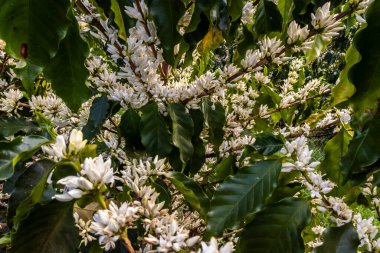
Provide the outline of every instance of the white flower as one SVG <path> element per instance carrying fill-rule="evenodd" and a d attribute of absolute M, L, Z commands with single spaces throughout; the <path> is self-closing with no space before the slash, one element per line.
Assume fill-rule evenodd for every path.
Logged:
<path fill-rule="evenodd" d="M 328 40 L 333 37 L 339 35 L 339 30 L 340 32 L 344 28 L 339 20 L 336 20 L 336 16 L 331 14 L 329 8 L 330 10 L 330 2 L 326 2 L 322 7 L 318 8 L 315 14 L 311 14 L 312 21 L 311 22 L 313 27 L 317 30 L 322 30 L 322 35 L 325 40 Z"/>
<path fill-rule="evenodd" d="M 289 44 L 293 44 L 297 42 L 302 42 L 308 38 L 309 32 L 308 27 L 306 26 L 302 28 L 300 26 L 296 21 L 292 21 L 289 25 L 288 30 L 287 29 L 288 38 L 287 43 Z"/>
<path fill-rule="evenodd" d="M 65 157 L 67 149 L 65 140 L 63 135 L 59 135 L 56 137 L 56 141 L 54 144 L 47 146 L 42 146 L 42 149 L 43 151 L 51 156 L 61 159 Z"/>
<path fill-rule="evenodd" d="M 87 140 L 83 140 L 83 135 L 82 131 L 79 131 L 75 129 L 74 128 L 71 132 L 69 140 L 69 153 L 77 153 L 82 149 L 84 148 L 87 142 Z"/>
<path fill-rule="evenodd" d="M 242 15 L 241 20 L 243 24 L 253 24 L 253 16 L 256 10 L 255 6 L 252 4 L 253 3 L 248 1 L 245 5 L 242 10 Z"/>
<path fill-rule="evenodd" d="M 111 161 L 109 158 L 105 163 L 102 156 L 101 156 L 94 158 L 86 158 L 79 174 L 75 176 L 70 176 L 60 179 L 57 183 L 65 186 L 64 187 L 62 194 L 56 194 L 55 198 L 60 201 L 69 201 L 80 198 L 84 195 L 95 189 L 102 191 L 104 190 L 104 186 L 108 184 L 112 185 L 114 181 L 113 169 L 111 167 Z"/>
<path fill-rule="evenodd" d="M 3 92 L 3 98 L 0 98 L 0 110 L 8 113 L 12 113 L 14 111 L 18 108 L 17 103 L 18 105 L 18 102 L 23 96 L 22 92 L 20 90 L 10 89 L 8 90 Z"/>
<path fill-rule="evenodd" d="M 226 243 L 225 245 L 220 248 L 218 247 L 218 243 L 216 239 L 213 236 L 208 244 L 202 241 L 201 245 L 202 249 L 197 252 L 200 253 L 232 253 L 233 251 L 233 243 L 231 242 Z"/>
<path fill-rule="evenodd" d="M 94 158 L 86 158 L 83 164 L 82 169 L 80 172 L 81 175 L 87 177 L 90 182 L 91 182 L 99 187 L 106 184 L 110 184 L 112 185 L 114 181 L 113 170 L 111 167 L 111 160 L 109 159 L 108 158 L 106 162 L 104 162 L 103 158 L 100 154 L 98 157 Z"/>
<path fill-rule="evenodd" d="M 99 244 L 103 246 L 105 250 L 109 250 L 115 248 L 115 242 L 120 239 L 120 235 L 127 228 L 133 225 L 138 216 L 136 215 L 138 208 L 130 205 L 129 203 L 123 203 L 119 208 L 115 203 L 111 202 L 107 210 L 100 210 L 96 212 L 93 216 L 93 220 L 90 227 L 92 233 L 99 236 Z"/>

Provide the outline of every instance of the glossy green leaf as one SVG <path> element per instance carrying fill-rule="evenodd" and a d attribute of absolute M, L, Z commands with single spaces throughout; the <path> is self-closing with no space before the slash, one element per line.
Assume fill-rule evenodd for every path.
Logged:
<path fill-rule="evenodd" d="M 169 188 L 165 182 L 160 178 L 158 177 L 157 179 L 153 180 L 152 179 L 151 185 L 159 195 L 157 198 L 156 202 L 159 203 L 164 202 L 164 207 L 170 209 L 172 204 L 171 201 L 172 201 L 171 194 Z"/>
<path fill-rule="evenodd" d="M 144 145 L 148 153 L 152 155 L 158 155 L 161 157 L 167 156 L 171 151 L 172 147 L 170 142 L 170 138 L 166 124 L 163 118 L 158 110 L 158 106 L 154 103 L 150 103 L 142 108 L 141 127 L 140 131 L 142 144 Z"/>
<path fill-rule="evenodd" d="M 82 106 L 82 103 L 89 99 L 91 95 L 90 89 L 86 86 L 86 82 L 89 75 L 89 72 L 85 66 L 84 63 L 89 53 L 89 45 L 81 38 L 78 25 L 75 18 L 71 12 L 69 15 L 72 22 L 70 25 L 65 38 L 61 42 L 57 53 L 44 70 L 45 77 L 51 81 L 53 89 L 56 93 L 65 103 L 71 110 L 76 111 Z"/>
<path fill-rule="evenodd" d="M 0 180 L 5 180 L 12 176 L 15 165 L 19 162 L 27 159 L 31 157 L 42 145 L 47 143 L 49 140 L 43 137 L 39 136 L 27 136 L 23 137 L 19 136 L 20 137 L 15 138 L 11 141 L 0 141 Z"/>
<path fill-rule="evenodd" d="M 349 79 L 355 86 L 356 90 L 355 94 L 351 97 L 350 102 L 354 109 L 355 113 L 359 116 L 363 113 L 369 110 L 375 110 L 378 106 L 378 100 L 380 97 L 380 49 L 378 45 L 380 37 L 380 22 L 379 18 L 380 14 L 380 1 L 373 1 L 371 5 L 368 8 L 365 16 L 367 22 L 367 26 L 356 34 L 353 41 L 354 44 L 361 56 L 361 61 L 354 65 L 349 72 Z"/>
<path fill-rule="evenodd" d="M 352 83 L 349 78 L 349 72 L 352 67 L 353 66 L 360 61 L 361 57 L 355 46 L 355 44 L 352 44 L 347 51 L 346 54 L 345 58 L 346 64 L 345 68 L 340 72 L 339 81 L 339 83 L 333 87 L 332 94 L 334 100 L 333 104 L 336 105 L 349 99 L 355 92 L 355 87 Z"/>
<path fill-rule="evenodd" d="M 226 228 L 233 229 L 238 227 L 243 223 L 246 216 L 262 209 L 267 199 L 271 195 L 277 184 L 278 177 L 281 169 L 281 160 L 267 160 L 265 161 L 261 161 L 252 166 L 240 169 L 236 175 L 228 177 L 216 190 L 210 204 L 210 209 L 207 215 L 207 226 L 208 234 L 212 236 L 219 236 Z"/>
<path fill-rule="evenodd" d="M 124 9 L 123 11 L 124 6 L 120 6 L 118 0 L 111 0 L 111 9 L 113 12 L 115 16 L 114 20 L 117 25 L 119 29 L 118 33 L 119 37 L 125 41 L 127 40 L 127 36 L 126 29 L 124 24 L 123 13 Z"/>
<path fill-rule="evenodd" d="M 43 68 L 39 66 L 35 65 L 31 63 L 25 63 L 19 68 L 15 68 L 15 73 L 20 80 L 21 80 L 24 87 L 27 91 L 29 94 L 33 94 L 33 90 L 35 86 L 35 80 L 38 75 L 42 72 Z"/>
<path fill-rule="evenodd" d="M 60 41 L 65 37 L 70 21 L 66 16 L 70 6 L 70 1 L 66 0 L 59 1 L 49 0 L 20 0 L 16 1 L 0 1 L 0 38 L 7 42 L 6 50 L 8 54 L 17 59 L 26 61 L 27 65 L 21 72 L 21 78 L 24 82 L 24 87 L 31 95 L 34 87 L 33 82 L 38 73 L 48 64 L 58 51 Z"/>
<path fill-rule="evenodd" d="M 13 224 L 13 218 L 16 213 L 16 210 L 19 204 L 29 196 L 34 188 L 44 176 L 48 172 L 50 172 L 55 163 L 50 160 L 41 160 L 29 166 L 26 170 L 17 180 L 15 184 L 15 187 L 11 194 L 8 204 L 8 210 L 7 215 L 8 219 L 7 224 L 11 228 Z"/>
<path fill-rule="evenodd" d="M 234 174 L 235 158 L 231 155 L 222 160 L 219 164 L 217 164 L 215 169 L 211 175 L 210 175 L 208 180 L 211 182 L 218 182 L 223 180 L 230 175 Z"/>
<path fill-rule="evenodd" d="M 326 48 L 328 44 L 328 42 L 324 40 L 320 34 L 317 34 L 315 37 L 312 45 L 310 45 L 311 50 L 306 51 L 305 56 L 306 54 L 306 61 L 308 64 L 315 60 Z"/>
<path fill-rule="evenodd" d="M 252 145 L 258 153 L 264 156 L 268 156 L 280 151 L 284 144 L 284 140 L 278 135 L 273 135 L 273 134 L 269 132 L 265 132 L 255 136 L 256 139 L 253 145 Z"/>
<path fill-rule="evenodd" d="M 176 189 L 181 192 L 185 199 L 189 204 L 192 208 L 199 212 L 199 214 L 205 217 L 207 212 L 210 205 L 209 199 L 202 189 L 199 184 L 198 184 L 192 179 L 179 172 L 173 172 L 168 175 L 169 179 Z"/>
<path fill-rule="evenodd" d="M 202 107 L 202 111 L 203 111 L 206 124 L 208 126 L 209 136 L 209 140 L 214 146 L 214 151 L 218 151 L 219 147 L 223 141 L 224 132 L 223 128 L 226 120 L 224 107 L 219 103 L 215 103 L 213 107 L 211 101 L 207 99 L 203 101 Z"/>
<path fill-rule="evenodd" d="M 23 118 L 9 118 L 3 117 L 1 118 L 0 119 L 0 137 L 5 137 L 13 135 L 17 133 L 22 132 L 26 134 L 31 134 L 31 133 L 39 131 L 40 129 L 38 125 L 35 122 L 29 121 Z"/>
<path fill-rule="evenodd" d="M 275 31 L 281 31 L 282 29 L 282 17 L 280 12 L 276 4 L 270 1 L 266 0 L 260 0 L 260 1 L 257 7 L 254 18 L 255 18 L 255 31 L 259 34 L 264 34 Z"/>
<path fill-rule="evenodd" d="M 292 19 L 292 13 L 294 9 L 294 0 L 280 0 L 278 2 L 278 8 L 282 16 L 283 21 L 282 26 L 282 33 L 285 35 L 287 32 L 288 25 Z M 295 0 L 296 1 L 298 0 Z"/>
<path fill-rule="evenodd" d="M 299 253 L 304 253 L 304 243 L 301 234 L 302 230 L 306 227 L 310 220 L 311 215 L 308 204 L 304 199 L 288 198 L 267 207 L 256 215 L 253 221 L 246 226 L 240 236 L 236 248 L 236 252 L 241 253 L 251 252 L 260 253 L 265 253 L 269 252 L 274 253 L 282 253 L 286 252 Z"/>
<path fill-rule="evenodd" d="M 106 121 L 108 113 L 110 107 L 108 98 L 104 95 L 101 96 L 96 98 L 95 98 L 90 109 L 90 113 L 89 118 L 87 123 L 83 128 L 82 132 L 83 130 L 84 138 L 87 139 L 91 139 L 100 133 L 101 128 L 104 122 Z"/>
<path fill-rule="evenodd" d="M 192 138 L 191 139 L 192 144 L 194 148 L 194 152 L 192 157 L 191 160 L 186 163 L 186 167 L 184 171 L 184 172 L 187 176 L 189 173 L 193 175 L 197 173 L 202 167 L 205 162 L 205 148 L 203 140 L 199 137 L 203 129 L 204 125 L 204 118 L 202 113 L 201 110 L 190 110 L 189 112 L 192 118 L 192 120 L 194 124 L 194 133 Z"/>
<path fill-rule="evenodd" d="M 340 227 L 334 227 L 327 229 L 323 236 L 323 245 L 317 248 L 316 249 L 316 253 L 324 253 L 328 252 L 335 253 L 356 253 L 358 246 L 360 242 L 356 231 L 352 224 L 353 223 L 348 223 Z"/>
<path fill-rule="evenodd" d="M 69 253 L 76 252 L 79 243 L 78 230 L 75 225 L 73 214 L 73 203 L 69 202 L 62 202 L 55 201 L 43 206 L 39 205 L 35 206 L 26 219 L 22 221 L 16 233 L 12 237 L 12 248 L 8 251 L 11 253 Z"/>
<path fill-rule="evenodd" d="M 194 129 L 194 124 L 190 115 L 186 110 L 185 106 L 181 104 L 169 104 L 168 109 L 169 114 L 172 120 L 172 129 L 173 133 L 172 136 L 174 145 L 179 148 L 180 152 L 180 157 L 182 162 L 185 163 L 191 158 L 194 152 L 194 148 L 191 139 L 193 135 Z"/>
<path fill-rule="evenodd" d="M 128 108 L 128 110 L 122 115 L 119 127 L 121 136 L 123 136 L 126 140 L 127 144 L 136 147 L 140 147 L 142 146 L 141 142 L 140 133 L 140 125 L 141 119 L 139 115 L 134 109 L 130 108 Z"/>
<path fill-rule="evenodd" d="M 173 66 L 174 62 L 174 46 L 181 41 L 181 37 L 177 30 L 177 25 L 185 10 L 185 8 L 182 2 L 177 0 L 148 0 L 149 12 L 151 16 L 152 16 L 157 28 L 157 33 L 161 43 L 163 50 L 163 55 L 167 63 Z"/>
<path fill-rule="evenodd" d="M 325 158 L 320 167 L 322 172 L 326 174 L 329 179 L 338 184 L 342 183 L 341 171 L 340 162 L 341 158 L 347 153 L 349 143 L 352 138 L 344 127 L 334 137 L 327 142 L 324 148 Z"/>
<path fill-rule="evenodd" d="M 360 172 L 361 168 L 369 166 L 373 164 L 380 159 L 380 147 L 379 143 L 380 137 L 380 119 L 374 119 L 370 127 L 362 132 L 357 132 L 356 134 L 350 143 L 346 154 L 341 161 L 341 165 L 342 171 L 343 182 L 346 182 L 351 174 L 354 172 Z"/>

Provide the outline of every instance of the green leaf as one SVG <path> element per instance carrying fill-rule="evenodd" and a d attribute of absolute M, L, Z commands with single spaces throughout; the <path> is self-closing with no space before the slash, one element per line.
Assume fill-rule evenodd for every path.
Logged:
<path fill-rule="evenodd" d="M 334 137 L 327 142 L 324 148 L 325 158 L 320 167 L 322 172 L 326 174 L 329 179 L 338 184 L 338 185 L 342 183 L 341 172 L 340 162 L 342 158 L 347 152 L 349 143 L 352 138 L 344 127 Z"/>
<path fill-rule="evenodd" d="M 226 120 L 224 107 L 219 103 L 215 103 L 215 107 L 214 109 L 211 102 L 209 99 L 205 99 L 203 102 L 202 106 L 202 110 L 204 114 L 206 125 L 208 126 L 209 134 L 209 140 L 214 146 L 214 151 L 218 151 L 219 146 L 220 146 L 223 141 L 224 132 L 223 128 Z"/>
<path fill-rule="evenodd" d="M 255 13 L 255 31 L 259 34 L 266 34 L 270 32 L 277 31 L 281 31 L 282 29 L 282 17 L 280 12 L 276 4 L 270 1 L 266 0 L 260 0 Z"/>
<path fill-rule="evenodd" d="M 57 53 L 44 70 L 45 77 L 51 81 L 53 89 L 56 93 L 65 103 L 71 110 L 76 111 L 81 107 L 83 103 L 91 97 L 91 90 L 86 86 L 86 82 L 89 75 L 89 72 L 85 66 L 84 63 L 89 53 L 89 45 L 81 38 L 78 25 L 74 16 L 71 12 L 70 14 L 70 18 L 72 22 L 70 25 L 65 38 L 61 42 Z"/>
<path fill-rule="evenodd" d="M 19 162 L 27 159 L 31 157 L 41 146 L 49 141 L 49 140 L 43 137 L 39 136 L 27 136 L 23 137 L 19 136 L 11 141 L 0 141 L 0 180 L 4 180 L 10 178 L 13 174 L 15 165 Z"/>
<path fill-rule="evenodd" d="M 374 119 L 370 127 L 362 132 L 358 132 L 354 137 L 350 143 L 346 154 L 341 161 L 341 165 L 342 171 L 343 182 L 346 182 L 349 178 L 350 175 L 354 172 L 360 172 L 361 168 L 369 166 L 375 163 L 380 157 L 380 146 L 378 142 L 380 139 L 380 119 Z"/>
<path fill-rule="evenodd" d="M 46 131 L 47 135 L 47 138 L 52 140 L 56 138 L 57 134 L 57 133 L 54 128 L 55 127 L 54 124 L 41 113 L 37 111 L 36 111 L 33 113 L 37 116 L 35 118 L 38 125 L 42 130 Z"/>
<path fill-rule="evenodd" d="M 284 140 L 278 135 L 274 135 L 270 132 L 266 132 L 259 134 L 256 136 L 256 140 L 252 146 L 253 146 L 258 153 L 264 156 L 268 156 L 280 151 L 284 144 Z"/>
<path fill-rule="evenodd" d="M 189 204 L 192 208 L 199 212 L 199 214 L 205 217 L 207 213 L 208 209 L 210 205 L 209 199 L 200 186 L 192 179 L 179 172 L 173 172 L 167 175 L 167 176 L 176 189 L 181 192 L 185 199 Z"/>
<path fill-rule="evenodd" d="M 69 202 L 62 202 L 54 201 L 44 206 L 38 205 L 34 207 L 29 215 L 20 225 L 19 229 L 12 237 L 12 246 L 9 252 L 12 253 L 69 253 L 76 252 L 79 242 L 78 230 L 75 226 L 75 223 L 73 215 L 73 203 Z"/>
<path fill-rule="evenodd" d="M 60 41 L 65 37 L 70 21 L 66 16 L 70 6 L 70 1 L 66 0 L 59 1 L 45 0 L 20 0 L 16 1 L 0 1 L 0 38 L 7 42 L 6 49 L 9 55 L 17 59 L 26 61 L 27 65 L 20 73 L 25 89 L 32 95 L 34 84 L 34 80 L 37 75 L 50 61 L 54 57 L 58 50 Z"/>
<path fill-rule="evenodd" d="M 212 182 L 218 182 L 223 180 L 230 175 L 234 174 L 234 168 L 233 170 L 235 163 L 235 158 L 231 155 L 222 160 L 216 167 L 214 171 L 209 177 L 209 181 Z"/>
<path fill-rule="evenodd" d="M 307 64 L 308 64 L 315 60 L 326 48 L 328 44 L 328 42 L 323 40 L 322 36 L 319 34 L 317 34 L 314 39 L 313 44 L 309 47 L 312 48 L 305 53 L 306 57 L 306 60 Z"/>
<path fill-rule="evenodd" d="M 0 119 L 0 137 L 5 137 L 13 135 L 17 133 L 22 132 L 26 134 L 30 134 L 32 133 L 40 130 L 39 126 L 34 122 L 26 120 L 27 119 L 21 118 L 7 118 L 3 117 L 1 118 Z"/>
<path fill-rule="evenodd" d="M 352 44 L 349 48 L 346 53 L 345 59 L 346 65 L 344 69 L 340 72 L 339 80 L 340 80 L 338 84 L 332 88 L 332 95 L 334 99 L 334 100 L 333 104 L 336 105 L 345 101 L 349 99 L 355 92 L 355 87 L 352 83 L 349 78 L 349 72 L 354 65 L 360 61 L 361 57 L 355 46 L 355 44 Z"/>
<path fill-rule="evenodd" d="M 241 253 L 249 252 L 262 253 L 272 252 L 273 253 L 282 253 L 286 252 L 299 253 L 304 253 L 304 243 L 301 234 L 302 231 L 309 222 L 311 216 L 308 204 L 304 199 L 288 198 L 267 207 L 256 215 L 253 221 L 246 226 L 241 234 L 236 248 L 236 252 Z"/>
<path fill-rule="evenodd" d="M 267 199 L 271 195 L 277 184 L 278 177 L 281 169 L 281 160 L 267 160 L 259 162 L 252 166 L 240 169 L 236 175 L 228 177 L 216 190 L 210 204 L 210 209 L 207 215 L 207 226 L 208 234 L 212 236 L 219 236 L 227 228 L 234 229 L 240 226 L 244 221 L 247 215 L 258 211 L 262 209 Z"/>
<path fill-rule="evenodd" d="M 283 21 L 282 26 L 282 31 L 283 35 L 286 35 L 289 22 L 292 20 L 292 13 L 294 9 L 294 4 L 293 0 L 279 0 L 278 3 L 278 8 L 280 13 L 281 13 Z M 296 1 L 298 0 L 294 0 Z"/>
<path fill-rule="evenodd" d="M 38 75 L 42 72 L 43 68 L 39 66 L 29 63 L 28 64 L 24 63 L 21 68 L 15 68 L 15 73 L 20 80 L 21 80 L 24 87 L 28 93 L 29 94 L 33 94 L 33 90 L 35 86 L 35 80 Z"/>
<path fill-rule="evenodd" d="M 90 139 L 94 138 L 97 134 L 99 134 L 102 126 L 105 121 L 106 121 L 109 109 L 110 108 L 109 101 L 106 95 L 102 95 L 102 96 L 95 98 L 90 109 L 90 113 L 89 118 L 87 123 L 83 128 L 83 130 L 84 138 L 89 140 Z"/>
<path fill-rule="evenodd" d="M 191 141 L 194 148 L 194 152 L 192 157 L 191 160 L 186 163 L 186 167 L 184 172 L 187 176 L 189 173 L 193 175 L 197 173 L 202 167 L 205 162 L 205 148 L 203 140 L 199 137 L 203 129 L 204 125 L 204 118 L 202 113 L 201 110 L 190 110 L 189 112 L 192 118 L 192 120 L 194 124 L 194 133 L 192 138 Z"/>
<path fill-rule="evenodd" d="M 160 178 L 158 177 L 157 179 L 153 180 L 152 180 L 151 184 L 155 190 L 155 191 L 159 193 L 159 195 L 157 198 L 157 203 L 165 202 L 164 203 L 164 207 L 170 209 L 171 207 L 171 194 L 169 188 L 165 182 Z"/>
<path fill-rule="evenodd" d="M 170 142 L 170 138 L 166 124 L 163 118 L 159 112 L 157 104 L 153 103 L 150 103 L 142 108 L 141 127 L 141 132 L 140 130 L 142 144 L 144 145 L 148 153 L 152 155 L 157 155 L 161 157 L 164 157 L 170 154 L 172 147 Z"/>
<path fill-rule="evenodd" d="M 183 14 L 184 14 L 185 8 L 182 2 L 177 0 L 148 0 L 149 13 L 152 16 L 157 28 L 157 33 L 161 43 L 163 50 L 163 55 L 165 59 L 168 64 L 173 65 L 174 63 L 174 46 L 181 41 L 181 37 L 176 28 L 179 21 Z"/>
<path fill-rule="evenodd" d="M 41 160 L 31 165 L 29 168 L 26 169 L 26 170 L 16 181 L 14 190 L 12 191 L 11 196 L 8 203 L 8 207 L 7 216 L 8 220 L 7 222 L 9 227 L 11 228 L 13 223 L 13 218 L 16 213 L 16 210 L 19 204 L 28 197 L 33 189 L 39 182 L 44 175 L 51 170 L 55 163 L 50 160 Z"/>
<path fill-rule="evenodd" d="M 380 1 L 373 1 L 367 10 L 366 15 L 367 26 L 356 34 L 353 41 L 354 44 L 361 56 L 361 61 L 354 65 L 349 72 L 349 79 L 355 86 L 356 90 L 355 94 L 351 97 L 350 102 L 356 114 L 360 117 L 361 114 L 369 110 L 375 110 L 378 106 L 378 100 L 380 97 L 380 49 L 378 45 L 380 37 L 380 22 L 379 18 L 380 14 Z"/>
<path fill-rule="evenodd" d="M 126 29 L 124 24 L 123 13 L 124 10 L 122 10 L 123 6 L 120 7 L 118 0 L 111 0 L 111 9 L 113 12 L 115 16 L 114 20 L 117 25 L 119 29 L 118 34 L 119 37 L 125 41 L 127 41 L 127 36 Z"/>
<path fill-rule="evenodd" d="M 191 140 L 194 130 L 194 124 L 190 115 L 186 110 L 185 106 L 181 104 L 168 104 L 168 111 L 172 120 L 172 125 L 173 133 L 172 137 L 174 146 L 178 147 L 180 151 L 180 157 L 182 162 L 185 163 L 193 156 L 194 150 Z"/>
<path fill-rule="evenodd" d="M 38 182 L 33 188 L 28 195 L 18 206 L 16 210 L 16 214 L 13 218 L 14 225 L 13 227 L 15 231 L 18 230 L 19 225 L 21 220 L 24 219 L 34 205 L 42 202 L 44 191 L 46 188 L 46 182 L 51 172 L 56 166 L 60 166 L 60 164 L 58 164 L 54 166 L 49 166 L 52 165 L 48 163 L 44 163 L 39 165 L 39 173 L 38 178 L 39 178 Z"/>
<path fill-rule="evenodd" d="M 239 17 L 241 17 L 243 6 L 244 8 L 244 2 L 241 0 L 228 0 L 229 9 L 229 13 L 232 22 L 236 21 Z"/>
<path fill-rule="evenodd" d="M 353 223 L 348 223 L 340 227 L 334 227 L 327 229 L 323 236 L 323 245 L 317 248 L 316 249 L 316 253 L 323 253 L 327 252 L 332 253 L 356 253 L 358 246 L 360 242 L 356 231 L 352 224 Z"/>
<path fill-rule="evenodd" d="M 121 135 L 122 136 L 126 139 L 127 144 L 130 144 L 138 148 L 142 146 L 141 142 L 140 133 L 140 125 L 141 119 L 137 112 L 133 109 L 132 108 L 128 108 L 128 110 L 122 115 L 119 127 Z"/>

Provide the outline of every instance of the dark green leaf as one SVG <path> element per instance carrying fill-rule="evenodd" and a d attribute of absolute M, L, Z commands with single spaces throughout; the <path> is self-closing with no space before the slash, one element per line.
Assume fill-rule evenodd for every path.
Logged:
<path fill-rule="evenodd" d="M 168 187 L 164 181 L 160 178 L 158 178 L 151 182 L 151 184 L 155 190 L 155 191 L 159 193 L 159 195 L 157 199 L 157 203 L 165 202 L 164 203 L 164 207 L 170 209 L 171 207 L 171 195 Z"/>
<path fill-rule="evenodd" d="M 181 41 L 181 37 L 177 30 L 177 25 L 185 10 L 184 6 L 182 2 L 177 0 L 148 0 L 149 10 L 150 14 L 153 18 L 157 28 L 157 33 L 163 48 L 163 55 L 165 59 L 170 65 L 174 65 L 174 46 Z"/>
<path fill-rule="evenodd" d="M 140 133 L 141 135 L 141 140 L 146 149 L 149 154 L 154 155 L 158 155 L 161 157 L 167 156 L 170 152 L 172 148 L 170 141 L 170 138 L 166 124 L 163 118 L 159 112 L 156 103 L 150 103 L 142 108 L 141 129 Z"/>
<path fill-rule="evenodd" d="M 173 134 L 172 136 L 174 145 L 179 148 L 180 152 L 180 157 L 182 162 L 185 163 L 191 158 L 194 152 L 194 148 L 192 144 L 191 139 L 193 135 L 194 129 L 194 124 L 190 115 L 186 110 L 185 106 L 181 104 L 169 104 L 168 111 L 172 120 L 172 128 Z"/>
<path fill-rule="evenodd" d="M 128 145 L 130 144 L 131 145 L 138 148 L 142 146 L 141 142 L 140 133 L 140 123 L 141 119 L 137 112 L 133 109 L 132 108 L 128 108 L 128 110 L 122 115 L 119 127 L 121 135 L 125 138 Z"/>
<path fill-rule="evenodd" d="M 232 155 L 223 159 L 216 167 L 214 171 L 209 177 L 209 181 L 212 182 L 218 182 L 223 180 L 228 176 L 234 174 L 234 170 L 233 168 L 235 164 L 235 159 Z"/>
<path fill-rule="evenodd" d="M 21 71 L 21 78 L 24 82 L 24 86 L 28 93 L 32 94 L 34 86 L 33 81 L 37 75 L 50 61 L 57 53 L 60 41 L 65 37 L 69 24 L 70 23 L 66 16 L 70 6 L 70 1 L 66 0 L 59 1 L 49 0 L 21 0 L 17 1 L 0 1 L 0 38 L 7 42 L 6 51 L 13 57 L 27 62 L 27 66 Z"/>
<path fill-rule="evenodd" d="M 21 202 L 28 197 L 32 190 L 38 183 L 45 174 L 54 166 L 54 162 L 50 160 L 41 160 L 31 165 L 29 168 L 26 169 L 26 170 L 16 181 L 14 190 L 12 191 L 11 196 L 8 203 L 8 207 L 7 218 L 8 227 L 12 227 L 13 222 L 12 218 L 16 213 L 16 209 Z"/>
<path fill-rule="evenodd" d="M 357 132 L 355 136 L 350 143 L 346 154 L 341 161 L 342 174 L 343 182 L 346 182 L 351 174 L 354 172 L 360 172 L 361 168 L 369 166 L 375 163 L 380 157 L 380 147 L 379 143 L 380 137 L 380 119 L 375 119 L 377 120 L 373 120 L 372 125 L 367 129 L 362 132 Z"/>
<path fill-rule="evenodd" d="M 16 233 L 12 237 L 12 248 L 8 251 L 11 253 L 70 253 L 75 252 L 79 244 L 78 230 L 75 226 L 75 223 L 73 215 L 73 203 L 69 202 L 62 202 L 54 201 L 44 206 L 38 205 L 32 210 L 27 218 L 21 222 L 20 226 Z"/>
<path fill-rule="evenodd" d="M 34 122 L 21 118 L 8 118 L 2 117 L 4 118 L 0 118 L 0 137 L 5 137 L 13 135 L 19 132 L 22 132 L 26 134 L 30 134 L 39 130 L 40 130 L 38 125 Z"/>
<path fill-rule="evenodd" d="M 278 135 L 273 135 L 273 134 L 269 132 L 266 132 L 259 134 L 256 136 L 256 140 L 252 146 L 258 151 L 258 153 L 264 156 L 268 156 L 280 151 L 284 144 L 284 140 Z"/>
<path fill-rule="evenodd" d="M 358 246 L 360 242 L 356 231 L 352 224 L 353 223 L 348 223 L 340 227 L 334 227 L 327 229 L 323 236 L 323 245 L 315 249 L 317 253 L 327 253 L 325 252 L 334 253 L 356 253 Z"/>
<path fill-rule="evenodd" d="M 91 95 L 90 89 L 86 86 L 86 82 L 89 75 L 89 70 L 83 65 L 89 53 L 89 47 L 85 41 L 81 38 L 78 25 L 74 16 L 71 12 L 70 14 L 70 18 L 72 22 L 70 25 L 65 38 L 61 42 L 57 53 L 44 70 L 45 77 L 51 81 L 53 89 L 56 93 L 65 103 L 71 110 L 76 111 L 81 107 L 82 103 L 86 101 Z"/>
<path fill-rule="evenodd" d="M 311 216 L 308 204 L 304 199 L 288 198 L 269 206 L 257 214 L 252 222 L 247 225 L 241 235 L 238 242 L 236 252 L 241 253 L 251 252 L 260 253 L 265 253 L 269 252 L 274 253 L 282 253 L 286 252 L 299 253 L 304 253 L 304 243 L 301 234 L 302 231 L 309 222 Z"/>
<path fill-rule="evenodd" d="M 266 0 L 260 0 L 255 13 L 255 31 L 259 34 L 266 34 L 270 32 L 277 31 L 281 31 L 282 29 L 282 17 L 280 12 L 276 4 L 270 1 Z"/>
<path fill-rule="evenodd" d="M 337 135 L 336 135 L 331 139 L 327 142 L 324 148 L 325 158 L 320 167 L 322 172 L 326 174 L 329 179 L 338 184 L 342 183 L 340 163 L 341 159 L 345 154 L 347 152 L 349 143 L 352 138 L 349 134 L 345 128 L 342 128 Z"/>
<path fill-rule="evenodd" d="M 252 166 L 240 169 L 236 175 L 228 177 L 216 190 L 210 204 L 210 209 L 207 215 L 208 220 L 207 225 L 208 234 L 214 236 L 218 236 L 227 228 L 234 229 L 243 224 L 244 220 L 247 215 L 258 211 L 262 209 L 267 199 L 271 195 L 277 184 L 278 177 L 281 169 L 281 160 L 265 160 L 267 161 L 262 161 Z"/>
<path fill-rule="evenodd" d="M 181 192 L 185 199 L 189 204 L 192 208 L 199 212 L 199 214 L 205 217 L 208 210 L 210 204 L 208 196 L 204 193 L 201 187 L 192 179 L 179 172 L 173 172 L 168 175 L 171 182 L 177 190 Z"/>
<path fill-rule="evenodd" d="M 23 137 L 19 136 L 11 141 L 0 141 L 0 180 L 4 180 L 12 176 L 15 165 L 20 161 L 25 160 L 31 157 L 41 146 L 49 141 L 49 140 L 43 137 L 39 136 L 27 136 Z"/>
<path fill-rule="evenodd" d="M 380 48 L 378 45 L 380 37 L 380 22 L 379 18 L 380 14 L 380 1 L 375 1 L 367 8 L 366 16 L 367 26 L 356 34 L 353 41 L 354 45 L 360 54 L 361 56 L 361 61 L 354 65 L 349 72 L 349 80 L 355 85 L 356 91 L 350 100 L 356 114 L 360 117 L 362 113 L 368 110 L 376 110 L 380 96 Z"/>
<path fill-rule="evenodd" d="M 210 100 L 206 99 L 205 101 L 204 99 L 202 106 L 202 110 L 204 114 L 206 124 L 207 124 L 209 132 L 209 140 L 214 146 L 214 151 L 218 151 L 219 147 L 223 141 L 224 132 L 223 128 L 226 120 L 224 107 L 219 103 L 215 103 L 215 107 L 214 109 Z"/>
<path fill-rule="evenodd" d="M 83 128 L 83 130 L 84 138 L 89 140 L 96 136 L 96 135 L 100 133 L 100 130 L 104 122 L 106 121 L 110 105 L 107 96 L 103 95 L 102 96 L 95 98 L 90 109 L 90 113 L 89 118 L 87 123 Z"/>

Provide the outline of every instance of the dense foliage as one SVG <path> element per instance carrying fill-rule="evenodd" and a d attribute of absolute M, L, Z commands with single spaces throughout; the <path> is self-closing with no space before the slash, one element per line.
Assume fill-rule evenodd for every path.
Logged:
<path fill-rule="evenodd" d="M 380 183 L 380 99 L 380 0 L 194 0 L 0 0 L 0 167 L 1 193 L 0 245 L 9 253 L 136 252 L 196 252 L 200 253 L 259 252 L 380 252 L 380 200 L 377 188 Z"/>

